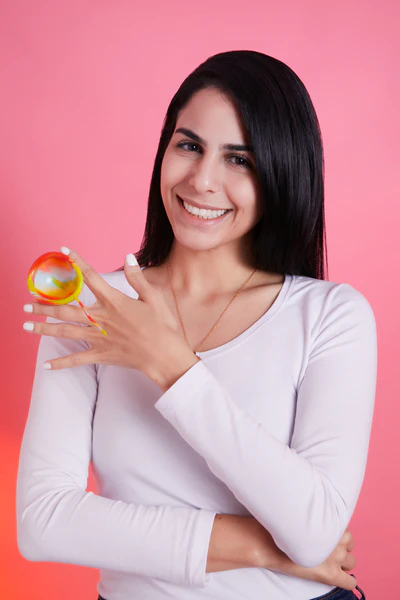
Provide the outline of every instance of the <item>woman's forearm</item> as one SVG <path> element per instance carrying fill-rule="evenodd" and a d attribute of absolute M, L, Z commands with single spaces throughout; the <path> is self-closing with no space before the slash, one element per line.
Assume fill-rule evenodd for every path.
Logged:
<path fill-rule="evenodd" d="M 353 539 L 350 532 L 346 531 L 331 555 L 320 565 L 310 568 L 300 566 L 292 561 L 283 551 L 278 548 L 269 532 L 253 517 L 247 517 L 229 514 L 216 514 L 210 540 L 206 571 L 213 572 L 243 568 L 261 568 L 304 579 L 344 588 L 350 590 L 354 589 L 356 582 L 355 577 L 347 573 L 355 566 L 356 562 L 354 558 L 350 553 L 353 548 Z"/>
<path fill-rule="evenodd" d="M 206 571 L 213 572 L 242 568 L 259 567 L 284 572 L 283 569 L 293 562 L 276 546 L 272 537 L 255 518 L 230 514 L 216 514 L 210 540 Z"/>

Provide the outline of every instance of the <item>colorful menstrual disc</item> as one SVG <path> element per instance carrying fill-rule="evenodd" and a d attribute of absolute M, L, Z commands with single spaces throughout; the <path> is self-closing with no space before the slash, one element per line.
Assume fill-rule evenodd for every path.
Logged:
<path fill-rule="evenodd" d="M 60 252 L 47 252 L 39 257 L 33 264 L 30 269 L 27 280 L 28 288 L 32 294 L 46 304 L 66 304 L 76 300 L 83 310 L 90 321 L 101 330 L 104 335 L 107 335 L 106 331 L 99 326 L 87 312 L 83 304 L 78 297 L 83 287 L 84 283 L 82 272 L 78 266 L 72 259 Z"/>
<path fill-rule="evenodd" d="M 81 291 L 83 286 L 83 278 L 82 273 L 78 266 L 67 256 L 59 252 L 47 252 L 38 258 L 33 264 L 29 272 L 28 279 L 28 286 L 29 290 L 32 294 L 46 303 L 57 304 L 65 304 L 74 301 Z"/>

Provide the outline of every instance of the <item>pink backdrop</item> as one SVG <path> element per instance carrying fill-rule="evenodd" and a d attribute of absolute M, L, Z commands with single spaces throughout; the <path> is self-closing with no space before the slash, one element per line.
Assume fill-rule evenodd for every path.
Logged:
<path fill-rule="evenodd" d="M 10 291 L 1 298 L 3 339 L 8 339 L 1 347 L 1 381 L 0 596 L 11 600 L 95 599 L 98 570 L 69 565 L 28 562 L 20 556 L 16 546 L 15 488 L 19 449 L 29 405 L 38 338 L 23 331 L 23 305 L 31 299 L 25 283 L 28 270 L 35 257 L 66 244 L 79 252 L 99 273 L 122 266 L 125 254 L 138 249 L 144 225 L 149 184 L 157 143 L 168 102 L 188 73 L 211 54 L 232 49 L 255 49 L 286 61 L 303 80 L 313 99 L 322 127 L 326 158 L 326 213 L 330 281 L 349 282 L 366 296 L 375 311 L 378 330 L 379 356 L 376 408 L 366 478 L 350 528 L 355 537 L 356 575 L 369 600 L 395 597 L 400 522 L 398 516 L 399 479 L 394 456 L 398 457 L 399 403 L 400 391 L 394 368 L 398 353 L 394 332 L 399 330 L 399 208 L 397 179 L 399 154 L 398 2 L 385 0 L 320 2 L 311 0 L 281 2 L 228 0 L 126 2 L 1 0 L 0 11 L 1 92 L 0 97 L 0 172 L 2 277 Z M 97 490 L 91 477 L 87 488 Z"/>

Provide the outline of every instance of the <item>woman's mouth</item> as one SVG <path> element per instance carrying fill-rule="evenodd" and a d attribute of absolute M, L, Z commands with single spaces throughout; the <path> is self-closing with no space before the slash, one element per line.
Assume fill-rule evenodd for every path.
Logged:
<path fill-rule="evenodd" d="M 188 219 L 192 222 L 200 224 L 212 224 L 222 220 L 233 210 L 213 210 L 199 209 L 191 205 L 178 196 L 177 197 L 183 211 Z"/>

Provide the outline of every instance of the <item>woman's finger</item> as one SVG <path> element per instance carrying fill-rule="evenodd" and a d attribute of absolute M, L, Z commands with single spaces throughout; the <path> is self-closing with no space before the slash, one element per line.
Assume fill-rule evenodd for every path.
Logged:
<path fill-rule="evenodd" d="M 89 265 L 83 260 L 83 258 L 74 251 L 64 246 L 60 248 L 61 252 L 67 255 L 79 267 L 82 272 L 83 278 L 88 287 L 93 293 L 97 299 L 105 301 L 109 300 L 110 296 L 115 290 Z"/>
<path fill-rule="evenodd" d="M 342 563 L 341 568 L 346 571 L 350 571 L 354 569 L 356 565 L 356 560 L 353 554 L 348 553 L 346 557 Z"/>
<path fill-rule="evenodd" d="M 354 548 L 354 538 L 350 531 L 346 530 L 341 539 L 341 541 L 349 552 L 351 552 Z"/>
<path fill-rule="evenodd" d="M 49 316 L 59 320 L 84 324 L 88 324 L 88 319 L 84 312 L 80 306 L 62 305 L 54 305 L 46 304 L 36 301 L 29 304 L 24 305 L 24 310 L 25 312 L 36 315 Z M 25 309 L 25 308 L 31 306 L 33 310 Z"/>
<path fill-rule="evenodd" d="M 60 357 L 55 359 L 46 361 L 45 366 L 46 369 L 54 370 L 58 370 L 66 368 L 76 367 L 91 364 L 96 364 L 100 363 L 100 358 L 93 350 L 89 350 L 84 352 L 74 353 L 70 355 L 64 357 Z"/>
<path fill-rule="evenodd" d="M 342 570 L 341 574 L 337 579 L 337 586 L 347 590 L 354 590 L 357 584 L 357 581 L 355 577 Z"/>
<path fill-rule="evenodd" d="M 124 271 L 126 279 L 132 288 L 137 292 L 139 297 L 138 299 L 144 301 L 151 301 L 152 298 L 159 298 L 158 292 L 156 290 L 147 280 L 144 275 L 141 268 L 138 264 L 134 254 L 129 254 L 125 257 L 124 266 Z"/>
<path fill-rule="evenodd" d="M 76 340 L 81 340 L 89 342 L 97 340 L 103 336 L 96 327 L 81 327 L 80 325 L 76 325 L 65 323 L 58 323 L 36 322 L 28 321 L 23 324 L 23 328 L 28 332 L 43 335 Z"/>

